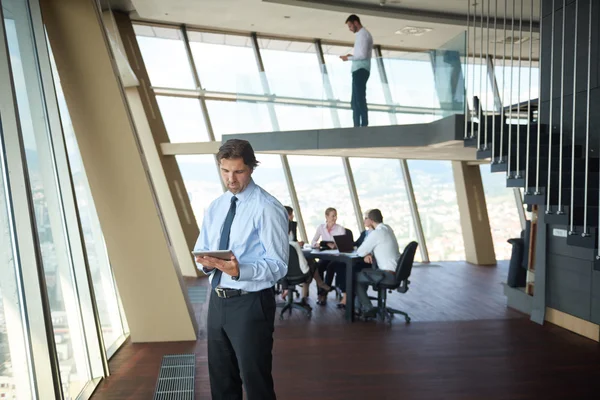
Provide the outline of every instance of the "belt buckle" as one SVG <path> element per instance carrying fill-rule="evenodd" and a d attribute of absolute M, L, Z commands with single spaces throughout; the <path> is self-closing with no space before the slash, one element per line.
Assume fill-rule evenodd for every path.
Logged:
<path fill-rule="evenodd" d="M 215 290 L 217 294 L 218 297 L 223 298 L 227 298 L 226 292 L 225 289 L 218 287 Z"/>

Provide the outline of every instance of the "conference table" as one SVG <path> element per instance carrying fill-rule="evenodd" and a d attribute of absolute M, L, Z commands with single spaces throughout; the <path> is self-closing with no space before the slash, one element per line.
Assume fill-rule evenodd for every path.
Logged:
<path fill-rule="evenodd" d="M 303 249 L 303 254 L 307 260 L 312 260 L 316 259 L 340 262 L 344 263 L 346 266 L 346 292 L 347 298 L 345 312 L 345 319 L 350 322 L 354 321 L 354 306 L 355 284 L 355 278 L 358 268 L 357 263 L 363 259 L 355 253 L 341 253 L 336 250 L 330 250 L 320 251 L 313 249 Z"/>

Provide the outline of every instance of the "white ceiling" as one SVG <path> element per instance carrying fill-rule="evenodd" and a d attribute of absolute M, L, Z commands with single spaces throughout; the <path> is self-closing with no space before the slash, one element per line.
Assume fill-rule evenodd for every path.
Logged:
<path fill-rule="evenodd" d="M 349 14 L 355 12 L 360 16 L 364 26 L 372 33 L 375 43 L 384 46 L 411 49 L 431 49 L 440 47 L 465 31 L 467 0 L 401 0 L 387 0 L 384 6 L 379 6 L 379 0 L 168 0 L 130 0 L 134 10 L 132 18 L 188 25 L 201 28 L 243 32 L 255 32 L 265 35 L 312 39 L 316 38 L 336 42 L 352 43 L 355 37 L 347 28 L 344 22 Z M 487 36 L 487 28 L 482 35 L 478 21 L 475 47 L 471 42 L 470 49 L 478 53 L 482 37 L 485 52 L 489 41 L 491 54 L 493 46 L 493 29 Z M 406 27 L 424 27 L 433 30 L 420 36 L 399 35 L 394 32 Z M 530 2 L 524 0 L 523 20 L 528 20 Z M 533 54 L 537 54 L 537 33 L 533 32 Z M 498 0 L 499 15 L 503 15 L 504 0 Z M 527 57 L 529 49 L 527 41 L 523 46 L 523 58 Z M 534 16 L 538 13 L 540 0 L 534 0 Z M 499 41 L 503 36 L 501 28 L 496 35 Z M 511 15 L 512 2 L 508 2 L 508 15 Z M 498 46 L 496 54 L 501 55 L 503 46 Z M 476 0 L 480 3 L 487 7 L 487 0 Z M 489 0 L 492 9 L 497 0 Z M 506 36 L 511 36 L 509 24 Z M 520 15 L 519 4 L 515 14 Z M 528 24 L 522 28 L 528 32 Z M 110 0 L 116 2 L 123 3 L 123 0 Z M 523 36 L 530 37 L 526 31 Z"/>

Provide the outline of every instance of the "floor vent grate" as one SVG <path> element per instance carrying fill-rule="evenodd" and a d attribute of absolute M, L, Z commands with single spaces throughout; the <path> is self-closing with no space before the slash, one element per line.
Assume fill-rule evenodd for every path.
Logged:
<path fill-rule="evenodd" d="M 183 354 L 179 355 L 165 355 L 163 358 L 155 391 L 154 400 L 193 400 L 195 387 L 195 354 Z"/>

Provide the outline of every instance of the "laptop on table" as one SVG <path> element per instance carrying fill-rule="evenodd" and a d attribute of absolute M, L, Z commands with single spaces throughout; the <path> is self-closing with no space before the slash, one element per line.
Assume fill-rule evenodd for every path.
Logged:
<path fill-rule="evenodd" d="M 354 253 L 354 245 L 352 240 L 349 235 L 336 235 L 338 236 L 333 236 L 333 238 L 339 252 L 342 253 Z"/>

